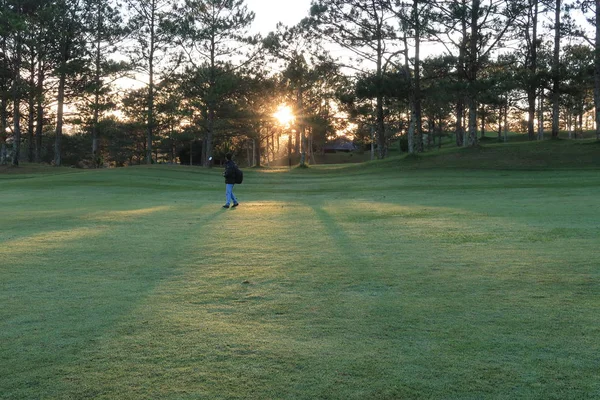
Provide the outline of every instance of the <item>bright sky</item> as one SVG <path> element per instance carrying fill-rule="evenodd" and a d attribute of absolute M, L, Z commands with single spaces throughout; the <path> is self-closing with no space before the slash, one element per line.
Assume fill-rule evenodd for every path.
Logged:
<path fill-rule="evenodd" d="M 310 6 L 311 0 L 246 0 L 245 3 L 250 11 L 254 11 L 256 15 L 252 28 L 252 30 L 265 36 L 270 32 L 275 30 L 276 25 L 279 21 L 286 25 L 290 26 L 294 25 L 309 15 Z"/>

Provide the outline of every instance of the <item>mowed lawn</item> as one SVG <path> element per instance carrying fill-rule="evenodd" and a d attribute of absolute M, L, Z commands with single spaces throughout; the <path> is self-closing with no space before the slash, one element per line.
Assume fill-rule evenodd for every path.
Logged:
<path fill-rule="evenodd" d="M 155 166 L 93 171 L 62 170 L 0 175 L 0 399 L 600 399 L 600 173 L 596 170 L 515 171 L 407 170 L 376 165 L 363 167 L 314 167 L 307 170 L 246 170 L 244 184 L 235 187 L 241 206 L 224 211 L 224 186 L 220 169 Z"/>

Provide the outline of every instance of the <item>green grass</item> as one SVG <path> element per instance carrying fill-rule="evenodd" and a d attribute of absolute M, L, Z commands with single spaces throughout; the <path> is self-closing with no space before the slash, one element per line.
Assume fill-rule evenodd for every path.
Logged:
<path fill-rule="evenodd" d="M 517 147 L 481 163 L 475 150 L 472 163 L 486 169 L 462 169 L 464 156 L 449 152 L 416 160 L 396 158 L 359 166 L 325 166 L 299 170 L 246 170 L 244 184 L 235 188 L 241 203 L 238 209 L 222 210 L 224 187 L 219 170 L 161 166 L 89 171 L 31 168 L 0 175 L 0 399 L 594 399 L 599 398 L 600 310 L 600 175 L 593 165 L 534 169 L 536 148 L 516 168 L 495 170 Z M 479 151 L 502 152 L 491 146 Z M 437 165 L 446 157 L 445 169 Z"/>
<path fill-rule="evenodd" d="M 557 139 L 559 140 L 530 141 L 532 142 L 487 143 L 483 146 L 455 149 L 457 148 L 447 148 L 433 151 L 405 160 L 401 158 L 389 159 L 388 163 L 400 160 L 400 166 L 407 168 L 415 167 L 420 168 L 480 169 L 517 170 L 524 170 L 573 169 L 600 168 L 600 141 L 592 140 L 584 140 L 574 141 Z"/>

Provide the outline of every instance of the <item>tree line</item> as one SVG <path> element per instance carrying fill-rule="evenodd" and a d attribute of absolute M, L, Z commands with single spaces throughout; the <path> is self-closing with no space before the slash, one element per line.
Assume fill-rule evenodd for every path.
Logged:
<path fill-rule="evenodd" d="M 582 0 L 315 0 L 296 26 L 281 26 L 264 37 L 250 32 L 255 15 L 242 0 L 0 0 L 0 163 L 18 165 L 22 160 L 60 165 L 83 163 L 96 167 L 105 163 L 120 165 L 166 161 L 211 165 L 214 157 L 228 151 L 244 149 L 249 164 L 257 165 L 275 159 L 284 149 L 282 134 L 287 136 L 288 151 L 299 154 L 302 165 L 338 131 L 350 132 L 359 144 L 375 144 L 378 157 L 385 158 L 391 142 L 402 136 L 410 153 L 420 152 L 450 133 L 458 146 L 475 146 L 490 128 L 504 141 L 509 130 L 524 130 L 530 140 L 542 139 L 547 125 L 553 138 L 566 130 L 571 137 L 592 124 L 600 141 L 600 31 L 597 25 L 598 1 Z M 272 116 L 283 102 L 293 108 L 296 118 L 291 126 L 282 126 Z"/>

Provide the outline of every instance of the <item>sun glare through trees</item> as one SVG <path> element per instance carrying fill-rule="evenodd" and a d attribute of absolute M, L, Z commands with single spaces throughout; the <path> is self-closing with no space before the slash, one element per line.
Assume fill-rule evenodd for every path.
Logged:
<path fill-rule="evenodd" d="M 442 1 L 298 0 L 282 15 L 273 15 L 275 0 L 202 1 L 152 0 L 75 0 L 52 2 L 0 1 L 0 164 L 18 166 L 22 162 L 90 168 L 163 163 L 211 166 L 211 157 L 223 158 L 227 148 L 248 165 L 271 164 L 281 134 L 292 135 L 287 151 L 303 165 L 306 154 L 316 164 L 313 154 L 338 146 L 338 136 L 346 136 L 357 150 L 369 148 L 383 159 L 395 152 L 422 153 L 448 147 L 476 147 L 487 141 L 541 140 L 547 138 L 600 139 L 600 27 L 595 23 L 600 3 L 589 0 L 536 1 L 526 0 L 446 0 Z"/>
<path fill-rule="evenodd" d="M 278 107 L 277 111 L 274 115 L 275 119 L 276 118 L 280 125 L 285 126 L 287 126 L 291 124 L 295 119 L 295 117 L 290 107 L 284 104 L 283 104 Z"/>

